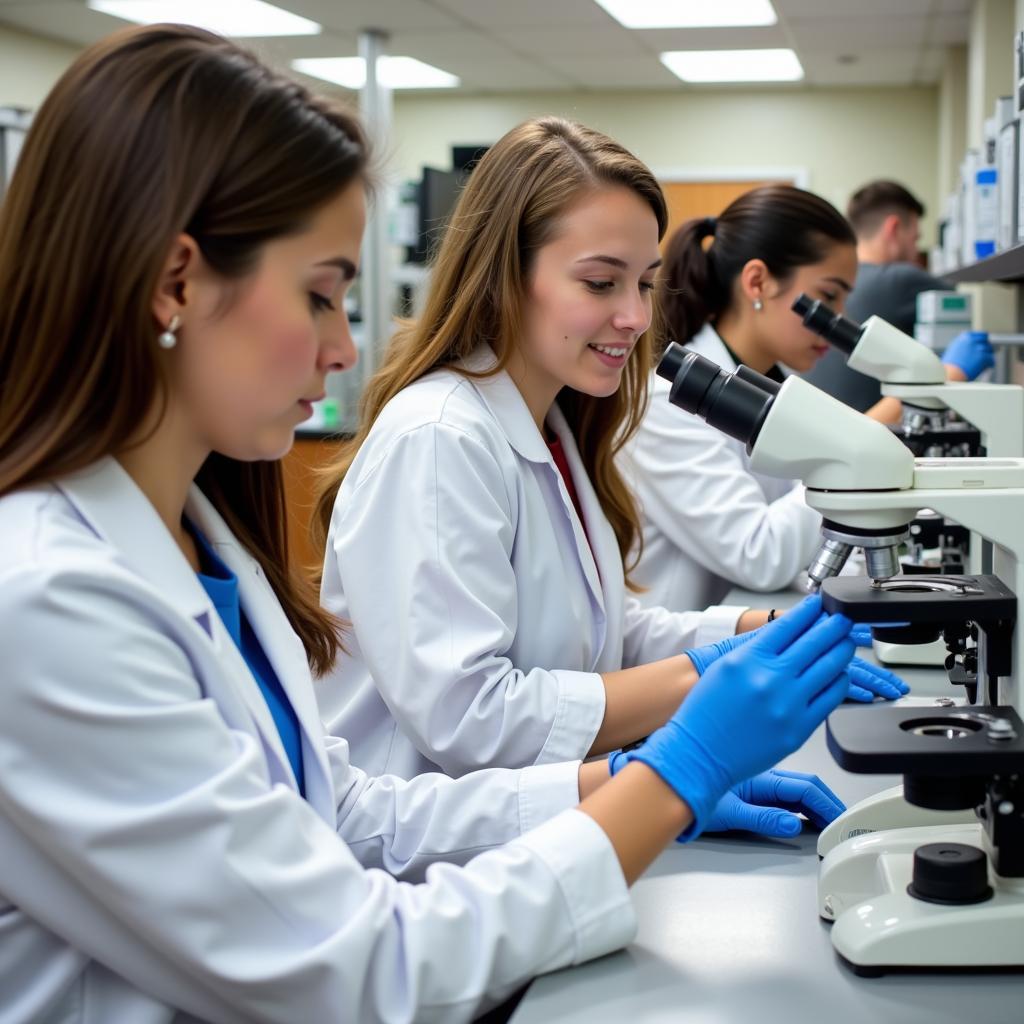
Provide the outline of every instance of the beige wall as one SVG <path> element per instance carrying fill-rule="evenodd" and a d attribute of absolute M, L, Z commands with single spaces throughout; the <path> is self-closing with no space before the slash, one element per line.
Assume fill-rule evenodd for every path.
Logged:
<path fill-rule="evenodd" d="M 879 89 L 744 90 L 696 91 L 675 93 L 513 94 L 480 97 L 398 96 L 395 101 L 393 161 L 401 178 L 417 178 L 420 165 L 449 166 L 451 144 L 492 142 L 520 120 L 547 112 L 572 117 L 612 134 L 657 171 L 681 170 L 689 172 L 802 167 L 808 172 L 808 186 L 842 208 L 852 190 L 873 177 L 888 176 L 906 183 L 928 206 L 930 216 L 938 206 L 938 90 L 934 88 Z M 931 215 L 924 227 L 931 230 Z"/>
<path fill-rule="evenodd" d="M 808 185 L 842 207 L 851 191 L 869 178 L 888 175 L 906 183 L 934 211 L 938 196 L 938 90 L 933 88 L 882 89 L 746 90 L 695 91 L 674 93 L 516 94 L 485 96 L 396 96 L 391 161 L 396 179 L 417 178 L 421 164 L 447 167 L 452 143 L 492 142 L 520 120 L 543 113 L 557 113 L 584 121 L 618 138 L 658 172 L 806 170 Z M 0 26 L 0 104 L 36 108 L 77 49 Z"/>
<path fill-rule="evenodd" d="M 78 53 L 78 49 L 37 36 L 17 31 L 0 25 L 0 106 L 12 106 L 33 109 L 37 108 L 56 80 Z"/>

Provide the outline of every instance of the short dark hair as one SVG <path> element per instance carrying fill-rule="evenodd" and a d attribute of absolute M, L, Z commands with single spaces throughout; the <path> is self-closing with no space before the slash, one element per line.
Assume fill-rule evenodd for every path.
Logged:
<path fill-rule="evenodd" d="M 869 183 L 856 191 L 848 202 L 847 216 L 859 238 L 868 238 L 875 234 L 885 218 L 895 213 L 906 219 L 911 215 L 921 217 L 925 212 L 925 206 L 908 190 L 897 182 L 886 180 L 878 180 Z"/>

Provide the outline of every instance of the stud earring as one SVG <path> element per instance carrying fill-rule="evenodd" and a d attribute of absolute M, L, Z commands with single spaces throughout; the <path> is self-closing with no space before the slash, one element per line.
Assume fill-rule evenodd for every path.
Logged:
<path fill-rule="evenodd" d="M 753 309 L 758 312 L 763 311 L 763 302 L 761 298 L 756 298 L 753 302 Z"/>
<path fill-rule="evenodd" d="M 173 349 L 177 343 L 176 331 L 178 330 L 180 323 L 180 315 L 174 314 L 166 329 L 159 335 L 157 340 L 160 347 L 166 350 Z"/>

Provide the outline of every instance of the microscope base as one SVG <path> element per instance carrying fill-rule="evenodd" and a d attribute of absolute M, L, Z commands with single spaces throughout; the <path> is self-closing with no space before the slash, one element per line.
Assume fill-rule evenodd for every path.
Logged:
<path fill-rule="evenodd" d="M 942 811 L 931 810 L 908 803 L 904 798 L 902 783 L 868 797 L 849 808 L 824 829 L 818 837 L 817 850 L 819 858 L 824 858 L 841 844 L 858 837 L 896 830 L 929 826 L 952 826 L 977 823 L 977 817 L 973 809 Z"/>
<path fill-rule="evenodd" d="M 947 905 L 924 901 L 908 894 L 907 887 L 912 882 L 914 849 L 922 845 L 940 842 L 960 843 L 986 849 L 981 824 L 975 824 L 906 829 L 862 836 L 834 849 L 821 865 L 818 890 L 820 915 L 827 920 L 835 920 L 831 938 L 836 951 L 858 974 L 873 975 L 901 969 L 1001 969 L 1024 970 L 1024 880 L 1000 878 L 989 869 L 989 882 L 995 892 L 982 903 Z"/>

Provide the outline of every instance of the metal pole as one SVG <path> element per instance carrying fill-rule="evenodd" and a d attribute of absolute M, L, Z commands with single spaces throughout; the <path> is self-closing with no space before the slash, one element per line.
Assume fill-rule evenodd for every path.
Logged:
<path fill-rule="evenodd" d="M 379 357 L 391 334 L 393 307 L 391 254 L 388 234 L 386 193 L 382 189 L 371 208 L 363 250 L 360 288 L 364 333 L 364 345 L 361 354 L 363 365 L 363 381 L 373 373 L 379 361 Z M 392 92 L 380 82 L 378 59 L 385 54 L 388 35 L 378 30 L 369 29 L 359 33 L 359 54 L 363 59 L 366 71 L 365 83 L 360 95 L 360 111 L 371 141 L 380 153 L 387 144 L 392 124 Z"/>

